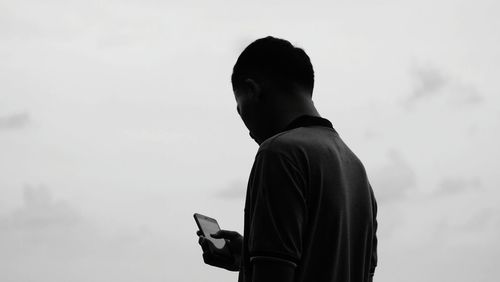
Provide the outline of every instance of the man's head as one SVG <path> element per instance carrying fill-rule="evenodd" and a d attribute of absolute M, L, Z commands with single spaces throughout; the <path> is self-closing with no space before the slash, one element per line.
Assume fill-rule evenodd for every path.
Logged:
<path fill-rule="evenodd" d="M 269 36 L 257 40 L 250 44 L 240 55 L 234 67 L 231 79 L 234 90 L 245 86 L 245 79 L 264 80 L 272 82 L 276 87 L 280 87 L 285 90 L 289 91 L 298 86 L 301 87 L 311 95 L 314 87 L 314 73 L 312 65 L 308 56 L 303 50 L 294 46 L 289 41 Z"/>
<path fill-rule="evenodd" d="M 233 69 L 231 80 L 233 89 L 237 103 L 238 112 L 249 130 L 251 135 L 259 144 L 266 139 L 277 133 L 286 117 L 292 115 L 291 111 L 299 111 L 311 101 L 314 84 L 314 71 L 308 55 L 301 49 L 294 46 L 288 41 L 269 36 L 257 40 L 250 44 L 240 55 Z"/>

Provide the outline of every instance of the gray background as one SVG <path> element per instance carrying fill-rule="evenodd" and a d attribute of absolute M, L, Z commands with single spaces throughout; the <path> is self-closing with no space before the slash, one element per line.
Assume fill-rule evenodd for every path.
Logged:
<path fill-rule="evenodd" d="M 500 61 L 499 2 L 486 0 L 352 1 L 70 1 L 0 0 L 0 282 L 186 281 L 235 281 L 238 275 L 203 265 L 192 214 L 197 211 L 217 218 L 223 228 L 242 231 L 245 185 L 257 147 L 252 141 L 237 114 L 230 84 L 231 68 L 242 49 L 254 39 L 268 35 L 283 37 L 308 51 L 316 71 L 315 103 L 322 115 L 330 119 L 339 133 L 365 164 L 379 202 L 379 264 L 375 281 L 497 281 L 500 258 L 499 151 L 500 110 L 499 93 Z"/>

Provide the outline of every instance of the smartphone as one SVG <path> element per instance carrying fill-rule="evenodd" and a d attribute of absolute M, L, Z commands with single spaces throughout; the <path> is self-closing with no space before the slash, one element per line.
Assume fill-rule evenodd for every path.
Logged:
<path fill-rule="evenodd" d="M 211 241 L 216 248 L 216 250 L 212 250 L 219 255 L 227 256 L 231 256 L 228 248 L 224 248 L 226 244 L 225 239 L 218 239 L 211 237 L 210 233 L 211 234 L 215 233 L 220 230 L 220 228 L 216 220 L 210 217 L 201 214 L 195 213 L 194 216 L 195 221 L 199 229 L 207 239 Z"/>

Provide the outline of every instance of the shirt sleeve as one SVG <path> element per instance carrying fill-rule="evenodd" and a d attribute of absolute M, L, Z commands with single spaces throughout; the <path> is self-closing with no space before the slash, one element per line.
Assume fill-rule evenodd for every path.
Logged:
<path fill-rule="evenodd" d="M 255 171 L 252 186 L 254 192 L 248 244 L 250 260 L 270 260 L 292 264 L 294 267 L 301 258 L 303 241 L 303 230 L 305 225 L 307 209 L 305 195 L 305 179 L 299 169 L 283 154 L 271 151 L 260 151 L 255 161 Z"/>

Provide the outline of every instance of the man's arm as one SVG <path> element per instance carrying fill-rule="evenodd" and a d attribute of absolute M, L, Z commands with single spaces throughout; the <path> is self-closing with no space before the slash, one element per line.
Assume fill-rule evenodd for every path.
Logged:
<path fill-rule="evenodd" d="M 293 282 L 296 266 L 302 255 L 303 237 L 307 211 L 306 203 L 304 194 L 305 180 L 295 164 L 282 154 L 272 151 L 261 151 L 256 159 L 255 174 L 252 183 L 255 192 L 251 209 L 252 213 L 248 241 L 248 246 L 252 275 L 252 282 L 265 282 L 269 281 L 286 282 Z"/>
<path fill-rule="evenodd" d="M 292 282 L 294 279 L 295 267 L 291 264 L 286 262 L 282 262 L 273 260 L 255 260 L 252 265 L 253 269 L 252 282 Z"/>
<path fill-rule="evenodd" d="M 371 186 L 370 185 L 370 190 L 372 203 L 373 223 L 373 228 L 372 249 L 371 259 L 370 272 L 370 282 L 374 279 L 373 278 L 377 264 L 378 260 L 377 249 L 378 241 L 376 233 L 378 228 L 377 215 L 377 209 L 378 209 L 376 200 Z"/>

